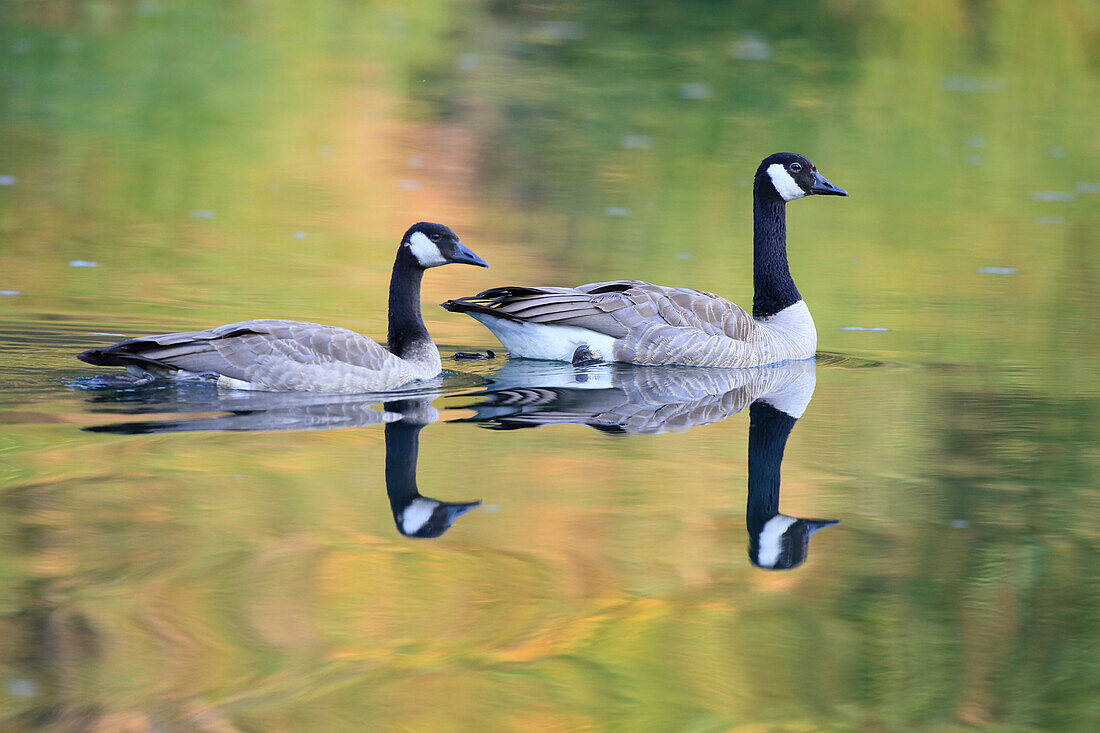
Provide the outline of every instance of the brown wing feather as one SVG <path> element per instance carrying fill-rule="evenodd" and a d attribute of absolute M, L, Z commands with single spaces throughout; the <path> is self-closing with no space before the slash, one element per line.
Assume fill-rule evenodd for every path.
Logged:
<path fill-rule="evenodd" d="M 631 330 L 650 324 L 698 330 L 708 335 L 720 335 L 734 339 L 745 339 L 752 325 L 751 315 L 726 299 L 706 292 L 660 286 L 632 280 L 591 283 L 574 288 L 538 287 L 504 287 L 491 289 L 471 298 L 462 298 L 443 304 L 453 310 L 479 310 L 519 320 L 561 325 L 577 325 L 622 339 Z"/>

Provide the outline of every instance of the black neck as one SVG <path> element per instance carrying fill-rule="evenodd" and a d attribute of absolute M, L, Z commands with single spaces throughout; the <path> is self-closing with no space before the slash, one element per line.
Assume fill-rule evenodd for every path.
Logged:
<path fill-rule="evenodd" d="M 746 517 L 749 533 L 755 536 L 772 517 L 779 513 L 780 474 L 785 444 L 797 419 L 765 402 L 757 401 L 750 406 L 750 421 L 748 451 L 748 496 Z"/>
<path fill-rule="evenodd" d="M 773 315 L 802 299 L 790 275 L 787 258 L 786 239 L 785 203 L 768 180 L 763 180 L 758 176 L 754 190 L 754 285 L 753 316 L 758 318 Z"/>
<path fill-rule="evenodd" d="M 404 355 L 412 344 L 430 339 L 422 317 L 420 298 L 421 283 L 424 270 L 406 246 L 400 246 L 396 257 L 390 282 L 388 316 L 388 349 L 399 357 Z"/>

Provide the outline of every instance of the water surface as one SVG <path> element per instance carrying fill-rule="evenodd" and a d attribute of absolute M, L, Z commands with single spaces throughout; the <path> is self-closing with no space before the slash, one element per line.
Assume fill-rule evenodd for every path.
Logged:
<path fill-rule="evenodd" d="M 0 716 L 7 730 L 963 730 L 1096 730 L 1100 723 L 1100 561 L 1099 201 L 1100 15 L 1093 3 L 641 3 L 225 3 L 161 2 L 0 3 L 0 661 Z M 779 149 L 805 153 L 851 198 L 796 201 L 788 215 L 792 271 L 820 329 L 817 363 L 751 375 L 453 358 L 454 352 L 500 348 L 480 325 L 433 304 L 502 283 L 577 283 L 631 276 L 751 300 L 751 175 L 759 159 Z M 119 338 L 262 317 L 323 321 L 382 338 L 389 270 L 400 232 L 422 218 L 447 223 L 493 267 L 434 269 L 424 279 L 425 314 L 447 369 L 439 385 L 394 396 L 330 397 L 224 393 L 197 385 L 104 389 L 72 354 Z M 777 517 L 800 541 L 761 548 L 761 529 Z M 805 407 L 796 423 L 775 416 L 776 403 Z"/>

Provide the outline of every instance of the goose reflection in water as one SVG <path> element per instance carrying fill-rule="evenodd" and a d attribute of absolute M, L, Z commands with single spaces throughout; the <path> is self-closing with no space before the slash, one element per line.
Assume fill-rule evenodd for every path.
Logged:
<path fill-rule="evenodd" d="M 491 385 L 473 396 L 481 400 L 470 406 L 476 414 L 460 421 L 475 422 L 492 429 L 507 430 L 554 424 L 583 424 L 605 432 L 653 434 L 676 431 L 721 421 L 749 407 L 750 419 L 748 455 L 749 479 L 746 517 L 751 563 L 765 569 L 793 569 L 805 561 L 811 534 L 838 521 L 799 518 L 779 513 L 780 470 L 786 443 L 793 426 L 809 404 L 816 382 L 816 364 L 810 360 L 752 369 L 723 369 L 656 367 L 604 364 L 581 367 L 515 360 L 490 375 Z"/>
<path fill-rule="evenodd" d="M 459 516 L 480 505 L 481 501 L 447 502 L 420 495 L 416 481 L 420 430 L 440 417 L 431 402 L 440 392 L 418 393 L 382 403 L 382 409 L 378 409 L 379 395 L 329 395 L 305 393 L 220 392 L 209 386 L 196 386 L 192 391 L 172 389 L 170 402 L 164 393 L 136 391 L 127 394 L 121 412 L 143 414 L 151 411 L 181 413 L 222 413 L 213 415 L 180 419 L 113 423 L 83 428 L 87 431 L 129 435 L 197 431 L 317 430 L 362 427 L 385 423 L 385 479 L 388 496 L 398 532 L 411 538 L 435 538 L 445 533 Z"/>
<path fill-rule="evenodd" d="M 419 538 L 433 538 L 442 535 L 459 516 L 480 505 L 481 501 L 459 502 L 446 502 L 423 496 L 419 493 L 416 481 L 416 471 L 419 449 L 419 433 L 424 426 L 438 420 L 439 414 L 426 398 L 386 402 L 385 407 L 388 414 L 400 414 L 402 419 L 385 424 L 386 459 L 385 466 L 385 482 L 397 530 L 405 536 Z"/>

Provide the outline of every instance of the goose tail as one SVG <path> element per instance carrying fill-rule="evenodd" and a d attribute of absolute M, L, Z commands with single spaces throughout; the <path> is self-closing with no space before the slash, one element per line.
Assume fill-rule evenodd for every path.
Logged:
<path fill-rule="evenodd" d="M 448 300 L 440 304 L 442 308 L 451 312 L 472 314 L 476 313 L 521 322 L 521 320 L 492 306 L 494 301 L 485 299 L 482 294 L 475 296 L 470 296 Z"/>

